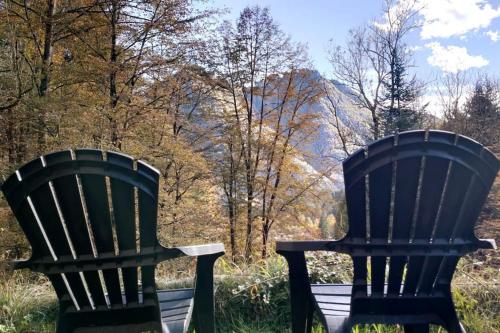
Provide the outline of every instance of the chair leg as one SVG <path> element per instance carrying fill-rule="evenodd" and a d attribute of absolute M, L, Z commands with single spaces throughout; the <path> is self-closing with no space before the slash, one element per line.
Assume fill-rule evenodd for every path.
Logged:
<path fill-rule="evenodd" d="M 312 316 L 311 314 L 314 310 L 314 305 L 312 299 L 307 271 L 305 257 L 303 252 L 284 252 L 281 253 L 287 260 L 289 268 L 289 280 L 291 305 L 292 327 L 292 333 L 299 333 L 310 332 L 310 328 L 312 327 Z"/>
<path fill-rule="evenodd" d="M 466 333 L 466 332 L 459 319 L 454 307 L 453 307 L 451 311 L 449 311 L 443 319 L 444 319 L 445 327 L 449 333 Z"/>
<path fill-rule="evenodd" d="M 429 333 L 429 324 L 408 324 L 404 325 L 404 332 L 407 333 Z"/>
<path fill-rule="evenodd" d="M 449 333 L 466 333 L 465 329 L 464 328 L 458 319 L 455 320 L 449 323 L 447 323 L 446 328 Z"/>
<path fill-rule="evenodd" d="M 444 326 L 449 333 L 467 333 L 462 325 L 455 309 L 450 291 L 449 297 L 444 303 L 442 307 L 441 317 L 444 323 Z"/>
<path fill-rule="evenodd" d="M 196 283 L 195 288 L 194 307 L 193 312 L 194 326 L 197 333 L 214 333 L 215 330 L 213 283 L 213 267 L 216 260 L 222 254 L 217 254 L 198 257 L 197 262 Z"/>
<path fill-rule="evenodd" d="M 311 305 L 307 314 L 307 324 L 306 331 L 307 333 L 311 333 L 312 329 L 312 325 L 314 312 L 314 307 L 311 303 Z"/>

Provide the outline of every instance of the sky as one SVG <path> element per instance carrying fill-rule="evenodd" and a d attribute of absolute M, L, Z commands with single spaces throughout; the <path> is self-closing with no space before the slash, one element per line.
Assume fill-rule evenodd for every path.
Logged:
<path fill-rule="evenodd" d="M 422 24 L 420 28 L 408 36 L 407 44 L 414 50 L 415 70 L 419 78 L 427 82 L 435 80 L 445 73 L 470 69 L 488 73 L 494 76 L 500 76 L 500 0 L 417 0 L 420 9 L 418 17 Z M 231 11 L 223 18 L 234 21 L 244 7 L 256 4 L 270 8 L 271 14 L 282 30 L 291 36 L 293 41 L 307 44 L 309 56 L 317 70 L 326 77 L 331 78 L 331 69 L 328 59 L 328 48 L 332 41 L 338 45 L 344 45 L 349 29 L 382 17 L 382 8 L 383 0 L 211 0 L 211 6 L 219 8 L 224 7 Z"/>

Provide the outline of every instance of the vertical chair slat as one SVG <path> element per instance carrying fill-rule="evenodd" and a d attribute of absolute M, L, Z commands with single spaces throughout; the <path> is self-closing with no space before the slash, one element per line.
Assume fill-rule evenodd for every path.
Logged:
<path fill-rule="evenodd" d="M 474 238 L 474 222 L 477 218 L 498 170 L 500 161 L 495 158 L 491 152 L 485 150 L 480 144 L 462 136 L 458 136 L 456 145 L 470 153 L 476 155 L 476 160 L 483 162 L 484 165 L 476 162 L 474 172 L 464 177 L 468 170 L 461 170 L 464 168 L 457 164 L 456 168 L 458 175 L 454 178 L 458 179 L 462 178 L 461 182 L 468 185 L 462 188 L 459 194 L 463 203 L 460 210 L 456 207 L 453 211 L 451 206 L 442 213 L 446 212 L 449 219 L 454 221 L 454 227 L 451 233 L 451 238 L 458 238 L 469 239 Z M 434 290 L 448 291 L 449 285 L 454 273 L 460 257 L 446 257 L 443 261 L 438 272 L 434 286 Z M 454 189 L 455 194 L 460 191 Z M 486 184 L 481 181 L 486 179 Z M 483 179 L 479 179 L 479 174 Z M 449 184 L 453 185 L 453 182 Z"/>
<path fill-rule="evenodd" d="M 31 208 L 26 200 L 25 200 L 20 203 L 18 207 L 14 212 L 14 214 L 27 238 L 30 243 L 32 250 L 32 259 L 37 259 L 45 257 L 51 257 L 50 250 L 37 224 L 37 222 L 31 210 Z M 10 205 L 9 197 L 6 198 Z"/>
<path fill-rule="evenodd" d="M 443 292 L 449 292 L 450 286 L 451 281 L 457 265 L 461 257 L 455 256 L 449 256 L 444 258 L 443 258 L 442 262 L 438 271 L 435 282 L 433 286 L 432 292 L 440 291 Z"/>
<path fill-rule="evenodd" d="M 369 183 L 370 227 L 370 242 L 388 243 L 388 241 L 391 201 L 391 193 L 392 185 L 391 181 L 392 175 L 392 162 L 371 172 L 369 178 Z M 371 274 L 372 294 L 382 294 L 384 290 L 386 257 L 375 256 L 371 258 Z"/>
<path fill-rule="evenodd" d="M 414 239 L 414 241 L 421 241 L 428 242 L 431 237 L 443 190 L 449 165 L 449 160 L 441 158 L 427 157 L 425 163 L 422 186 L 419 210 L 417 218 Z"/>
<path fill-rule="evenodd" d="M 36 218 L 35 214 L 26 198 L 23 198 L 21 211 L 23 215 L 22 217 L 21 225 L 23 225 L 23 221 L 26 219 L 25 225 L 32 233 L 43 245 L 39 248 L 49 250 L 44 252 L 47 257 L 53 257 L 55 254 L 51 252 L 59 250 L 65 245 L 53 241 L 61 239 L 61 234 L 64 238 L 64 233 L 60 233 L 54 226 L 53 222 L 51 221 L 46 222 L 44 216 L 40 216 L 43 211 L 37 213 L 47 238 L 46 240 Z M 18 170 L 18 174 L 21 179 L 21 186 L 25 186 L 25 178 L 34 173 L 38 172 L 42 172 L 43 168 L 42 160 L 38 158 L 26 164 Z M 39 206 L 44 207 L 38 203 L 38 195 L 33 193 L 25 193 L 26 197 L 30 197 L 31 202 L 35 204 L 35 210 Z M 51 232 L 55 232 L 57 234 L 51 234 Z M 45 185 L 48 189 L 48 184 Z M 54 247 L 58 247 L 55 250 Z"/>
<path fill-rule="evenodd" d="M 98 255 L 106 253 L 114 253 L 114 246 L 109 207 L 105 178 L 99 175 L 80 174 L 82 188 L 87 208 L 88 215 Z M 121 305 L 122 301 L 118 270 L 116 269 L 107 269 L 102 271 L 110 302 L 113 305 Z M 83 159 L 89 159 L 102 160 L 102 152 L 95 150 L 75 150 L 76 160 Z"/>
<path fill-rule="evenodd" d="M 31 259 L 51 258 L 52 256 L 51 251 L 39 227 L 33 212 L 25 197 L 20 196 L 28 194 L 23 192 L 15 194 L 15 189 L 23 186 L 22 182 L 18 179 L 17 175 L 13 175 L 2 184 L 2 191 L 4 192 L 6 199 L 11 207 L 16 207 L 13 212 L 23 231 L 31 245 L 32 251 Z M 57 274 L 52 274 L 48 276 L 52 283 L 54 289 L 59 298 L 63 298 L 65 295 L 69 297 L 67 289 L 63 283 L 61 275 Z M 36 160 L 34 163 L 36 164 L 38 169 L 42 169 L 41 161 Z M 65 304 L 61 304 L 62 307 L 68 307 L 73 304 L 70 302 Z"/>
<path fill-rule="evenodd" d="M 57 257 L 70 255 L 71 251 L 62 226 L 60 222 L 56 207 L 52 199 L 52 195 L 48 183 L 31 193 L 30 198 L 41 223 L 45 230 L 48 239 L 54 250 Z"/>
<path fill-rule="evenodd" d="M 387 244 L 388 240 L 390 219 L 392 182 L 393 164 L 389 162 L 376 169 L 369 173 L 369 198 L 370 230 L 370 242 Z M 379 256 L 375 256 L 371 258 L 371 276 L 372 294 L 379 295 L 384 292 L 386 257 Z M 394 137 L 389 137 L 378 141 L 368 147 L 368 160 L 374 156 L 380 153 L 384 154 L 394 147 Z"/>
<path fill-rule="evenodd" d="M 36 220 L 27 201 L 26 200 L 21 203 L 18 210 L 14 212 L 17 220 L 18 220 L 31 245 L 33 254 L 32 259 L 37 259 L 45 257 L 51 257 L 50 251 L 41 232 L 38 229 Z M 66 296 L 70 297 L 62 279 L 61 275 L 57 274 L 53 274 L 48 276 L 52 283 L 54 289 L 59 298 Z M 73 303 L 68 304 L 64 304 L 64 306 L 69 306 Z"/>
<path fill-rule="evenodd" d="M 143 300 L 146 301 L 153 300 L 153 301 L 157 300 L 157 296 L 155 290 L 156 290 L 155 285 L 155 266 L 141 266 L 141 280 L 142 286 Z"/>
<path fill-rule="evenodd" d="M 157 204 L 156 199 L 152 198 L 142 191 L 139 191 L 138 196 L 139 206 L 140 240 L 141 251 L 143 249 L 151 250 L 155 248 L 157 243 L 156 234 L 156 224 Z M 151 266 L 142 266 L 141 269 L 142 274 L 141 278 L 142 290 L 145 300 L 157 297 L 154 293 L 148 292 L 150 290 L 154 290 L 154 273 L 155 267 Z"/>
<path fill-rule="evenodd" d="M 150 250 L 155 248 L 158 243 L 156 233 L 156 221 L 158 201 L 157 197 L 158 187 L 157 185 L 153 193 L 157 194 L 152 197 L 142 190 L 138 190 L 139 227 L 140 233 L 140 249 Z M 150 291 L 154 289 L 154 275 L 155 267 L 151 266 L 142 266 L 141 269 L 142 274 L 141 281 L 144 300 L 157 298 L 155 294 Z M 139 161 L 137 164 L 137 170 L 140 175 L 144 177 L 148 177 L 152 179 L 154 183 L 158 184 L 160 174 L 145 164 Z"/>
<path fill-rule="evenodd" d="M 136 252 L 136 241 L 135 212 L 134 187 L 123 181 L 112 178 L 110 181 L 113 206 L 114 221 L 116 226 L 118 245 L 120 252 Z M 138 302 L 138 290 L 137 267 L 122 268 L 123 280 L 126 298 L 127 302 Z M 132 170 L 133 168 L 133 160 L 127 156 L 115 153 L 107 153 L 107 159 L 111 167 L 120 166 Z"/>
<path fill-rule="evenodd" d="M 147 195 L 142 191 L 138 191 L 139 211 L 139 215 L 140 245 L 140 249 L 149 249 L 154 248 L 157 243 L 156 235 L 156 208 L 157 204 L 156 200 Z M 151 229 L 153 226 L 155 229 Z"/>
<path fill-rule="evenodd" d="M 474 239 L 474 234 L 473 230 L 474 224 L 470 222 L 477 220 L 483 204 L 494 181 L 497 173 L 500 167 L 500 161 L 489 151 L 480 144 L 468 138 L 459 135 L 456 145 L 474 156 L 474 161 L 482 162 L 474 164 L 475 172 L 471 179 L 465 200 L 467 207 L 463 206 L 458 216 L 452 238 Z"/>
<path fill-rule="evenodd" d="M 457 206 L 458 213 L 456 217 L 454 228 L 451 232 L 452 242 L 457 238 L 468 240 L 472 240 L 475 238 L 473 229 L 474 225 L 474 222 L 477 218 L 488 193 L 489 187 L 486 190 L 485 185 L 481 183 L 476 175 L 472 175 L 469 179 L 467 190 L 463 198 L 464 204 L 459 210 Z M 455 271 L 456 266 L 460 258 L 458 257 L 445 257 L 440 266 L 433 287 L 433 291 L 447 291 L 447 289 Z"/>
<path fill-rule="evenodd" d="M 350 167 L 344 166 L 344 174 L 346 189 L 346 200 L 349 219 L 349 227 L 348 236 L 360 242 L 366 241 L 366 222 L 366 187 L 365 178 L 362 179 L 355 183 L 350 172 Z M 367 259 L 363 257 L 356 257 L 352 259 L 354 271 L 353 278 L 353 285 L 352 294 L 354 295 L 367 296 Z M 350 158 L 351 164 L 355 164 L 364 160 L 365 151 L 359 151 Z"/>

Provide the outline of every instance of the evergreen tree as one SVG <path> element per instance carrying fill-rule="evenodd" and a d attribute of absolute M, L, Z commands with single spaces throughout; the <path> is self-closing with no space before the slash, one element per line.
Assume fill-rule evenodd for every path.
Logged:
<path fill-rule="evenodd" d="M 406 50 L 405 47 L 398 47 L 392 52 L 388 78 L 383 84 L 385 92 L 384 105 L 381 109 L 382 124 L 385 135 L 389 135 L 394 133 L 417 128 L 421 126 L 423 111 L 418 104 L 418 99 L 420 95 L 419 83 L 414 76 L 410 78 L 408 73 L 409 65 L 405 54 Z"/>
<path fill-rule="evenodd" d="M 465 113 L 466 125 L 464 129 L 464 134 L 473 138 L 486 145 L 493 145 L 500 143 L 500 91 L 499 84 L 486 77 L 477 80 L 472 94 L 467 100 L 465 104 Z"/>

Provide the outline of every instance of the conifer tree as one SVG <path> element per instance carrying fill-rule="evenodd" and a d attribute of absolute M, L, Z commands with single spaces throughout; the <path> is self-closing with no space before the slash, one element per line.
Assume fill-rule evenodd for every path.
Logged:
<path fill-rule="evenodd" d="M 383 82 L 385 91 L 383 107 L 381 109 L 382 125 L 386 136 L 398 132 L 414 129 L 421 127 L 422 121 L 423 110 L 418 103 L 418 99 L 420 96 L 420 88 L 415 76 L 411 77 L 408 71 L 409 67 L 408 60 L 405 54 L 406 48 L 403 47 L 395 50 L 390 63 L 389 78 Z"/>

